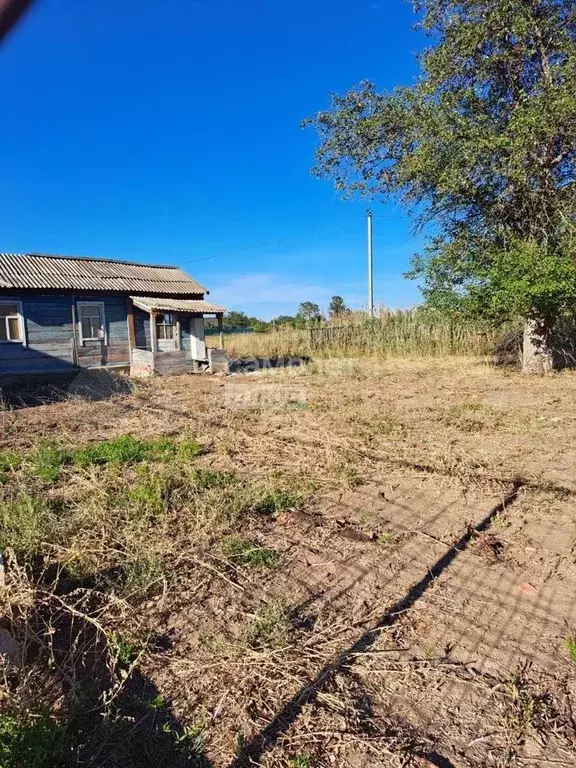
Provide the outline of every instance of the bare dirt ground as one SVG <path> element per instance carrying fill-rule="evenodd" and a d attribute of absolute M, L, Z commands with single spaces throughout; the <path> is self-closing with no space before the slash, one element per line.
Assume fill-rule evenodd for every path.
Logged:
<path fill-rule="evenodd" d="M 225 377 L 179 376 L 138 382 L 133 393 L 95 402 L 81 399 L 2 413 L 3 448 L 24 452 L 45 439 L 72 446 L 125 433 L 141 437 L 193 434 L 206 449 L 199 463 L 206 469 L 263 482 L 280 479 L 298 492 L 299 501 L 266 515 L 245 515 L 239 532 L 257 547 L 280 554 L 273 568 L 233 566 L 214 545 L 193 568 L 182 548 L 179 578 L 138 607 L 145 623 L 170 642 L 142 662 L 142 670 L 183 725 L 202 724 L 204 743 L 198 765 L 232 768 L 248 765 L 301 768 L 316 766 L 576 766 L 576 658 L 571 658 L 568 643 L 576 634 L 576 374 L 567 373 L 532 379 L 479 362 L 449 359 L 377 362 L 337 360 Z"/>

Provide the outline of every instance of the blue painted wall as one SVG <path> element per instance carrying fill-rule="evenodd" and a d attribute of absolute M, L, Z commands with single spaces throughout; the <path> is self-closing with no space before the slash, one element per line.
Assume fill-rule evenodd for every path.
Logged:
<path fill-rule="evenodd" d="M 74 338 L 72 320 L 72 303 L 80 301 L 103 301 L 107 334 L 107 345 L 100 342 L 87 342 L 81 345 L 79 337 L 76 342 L 80 367 L 89 367 L 101 365 L 128 365 L 130 361 L 126 301 L 124 296 L 115 296 L 80 294 L 23 294 L 0 292 L 0 301 L 21 301 L 27 344 L 15 343 L 0 343 L 0 374 L 56 372 L 74 369 Z M 76 320 L 79 312 L 76 307 Z"/>

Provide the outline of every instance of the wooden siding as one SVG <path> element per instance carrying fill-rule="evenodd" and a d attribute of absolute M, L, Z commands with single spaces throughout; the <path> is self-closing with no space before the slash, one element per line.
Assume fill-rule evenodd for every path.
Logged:
<path fill-rule="evenodd" d="M 188 369 L 193 369 L 194 365 L 194 361 L 188 356 L 188 353 L 182 350 L 178 350 L 171 352 L 156 353 L 154 356 L 154 371 L 160 374 L 180 373 Z"/>
<path fill-rule="evenodd" d="M 80 368 L 104 365 L 128 365 L 130 361 L 125 296 L 100 296 L 92 294 L 20 294 L 0 291 L 0 301 L 16 300 L 21 302 L 25 329 L 26 345 L 20 343 L 0 344 L 0 374 L 56 372 L 75 369 L 75 346 Z M 103 302 L 104 306 L 108 344 L 104 346 L 101 341 L 80 343 L 79 332 L 75 345 L 72 318 L 72 303 L 86 300 Z M 76 307 L 76 323 L 79 316 Z"/>

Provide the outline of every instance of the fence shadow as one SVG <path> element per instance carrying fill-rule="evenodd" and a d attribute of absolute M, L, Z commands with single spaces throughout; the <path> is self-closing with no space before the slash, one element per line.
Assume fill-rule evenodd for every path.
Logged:
<path fill-rule="evenodd" d="M 357 656 L 370 650 L 379 637 L 382 630 L 395 624 L 426 592 L 446 569 L 467 549 L 473 538 L 487 529 L 495 517 L 515 501 L 524 483 L 522 479 L 516 479 L 507 495 L 500 502 L 490 509 L 483 519 L 475 526 L 468 529 L 427 571 L 420 580 L 413 585 L 406 594 L 385 610 L 373 627 L 362 634 L 355 643 L 340 653 L 331 661 L 322 667 L 313 680 L 301 688 L 285 705 L 265 728 L 248 741 L 244 742 L 236 758 L 230 763 L 229 768 L 245 768 L 258 763 L 260 759 L 296 721 L 306 705 L 314 699 L 334 676 L 341 672 L 347 671 Z M 434 753 L 421 755 L 434 765 L 451 767 L 452 763 L 444 756 Z"/>

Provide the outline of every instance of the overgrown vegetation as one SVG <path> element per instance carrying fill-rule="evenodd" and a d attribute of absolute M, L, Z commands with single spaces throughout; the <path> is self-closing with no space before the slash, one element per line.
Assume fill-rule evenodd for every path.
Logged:
<path fill-rule="evenodd" d="M 319 323 L 304 330 L 295 329 L 287 325 L 279 326 L 264 333 L 240 334 L 226 336 L 226 348 L 229 356 L 238 358 L 331 357 L 374 356 L 378 357 L 415 356 L 489 356 L 494 354 L 500 342 L 513 331 L 519 332 L 521 324 L 513 323 L 501 325 L 452 319 L 445 315 L 419 310 L 382 311 L 373 320 L 361 312 L 349 313 L 327 323 Z"/>
<path fill-rule="evenodd" d="M 197 441 L 160 437 L 147 440 L 126 435 L 73 448 L 46 441 L 30 452 L 5 452 L 0 455 L 0 550 L 8 560 L 8 569 L 18 581 L 2 598 L 11 636 L 36 662 L 25 674 L 38 676 L 45 688 L 41 711 L 24 692 L 9 694 L 4 706 L 0 701 L 0 765 L 7 768 L 69 766 L 85 728 L 89 742 L 111 718 L 118 726 L 125 718 L 105 701 L 122 699 L 126 681 L 133 678 L 148 652 L 150 630 L 140 624 L 134 611 L 142 600 L 173 586 L 191 569 L 208 567 L 218 574 L 221 565 L 199 565 L 224 540 L 224 552 L 233 566 L 272 569 L 278 564 L 279 552 L 233 533 L 245 520 L 267 518 L 298 503 L 300 495 L 270 482 L 255 483 L 195 464 L 204 450 Z M 202 758 L 204 726 L 178 728 L 165 719 L 151 730 L 157 735 L 143 749 L 151 749 L 157 760 Z M 250 634 L 251 642 L 264 644 L 278 640 L 283 616 L 264 610 Z M 117 732 L 107 732 L 107 748 L 115 753 L 109 765 L 143 766 L 141 749 L 133 763 L 120 758 L 123 725 Z M 64 680 L 77 677 L 81 666 L 90 684 L 74 683 L 64 698 L 65 706 L 60 705 Z M 147 704 L 145 719 L 158 718 L 165 708 Z M 185 552 L 189 567 L 180 574 L 174 567 Z M 79 704 L 88 696 L 91 724 L 82 723 L 86 707 Z"/>
<path fill-rule="evenodd" d="M 534 345 L 539 351 L 527 361 L 527 370 L 542 370 L 552 329 L 561 317 L 574 315 L 576 288 L 574 211 L 576 203 L 576 6 L 564 0 L 468 0 L 413 0 L 414 9 L 420 14 L 419 28 L 431 42 L 419 57 L 421 73 L 412 85 L 380 93 L 372 83 L 362 82 L 343 96 L 332 95 L 330 107 L 308 120 L 320 137 L 314 174 L 333 180 L 336 189 L 349 196 L 358 194 L 378 200 L 397 199 L 418 217 L 422 225 L 434 223 L 423 255 L 416 255 L 411 276 L 423 279 L 427 305 L 457 315 L 501 321 L 519 316 L 529 320 L 528 350 Z"/>

